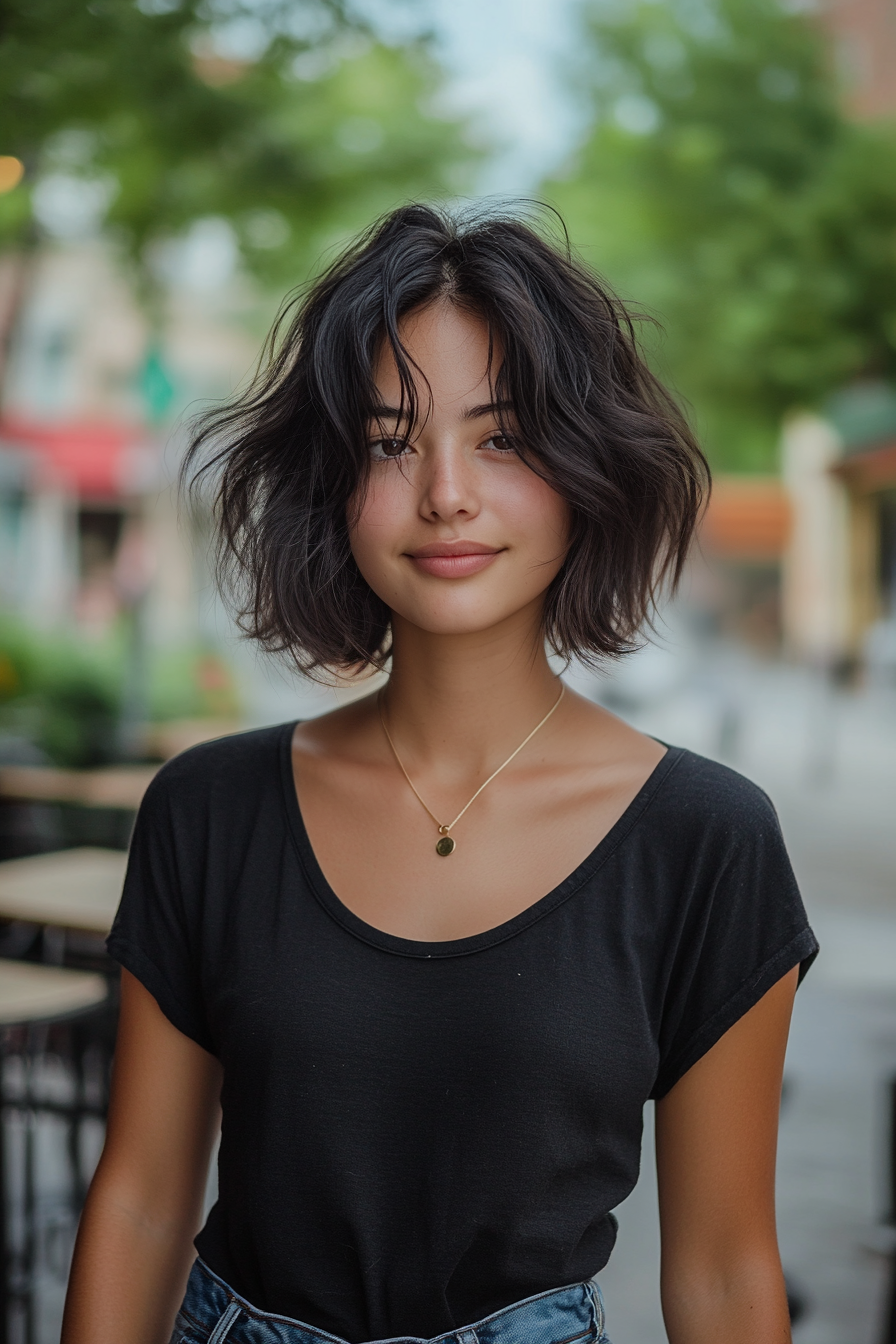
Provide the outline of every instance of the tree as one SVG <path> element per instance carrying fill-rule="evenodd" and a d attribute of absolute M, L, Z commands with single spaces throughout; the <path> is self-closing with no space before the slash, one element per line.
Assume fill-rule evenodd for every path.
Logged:
<path fill-rule="evenodd" d="M 459 189 L 472 155 L 457 127 L 430 111 L 440 75 L 421 44 L 398 48 L 376 43 L 357 21 L 350 23 L 339 0 L 5 0 L 0 32 L 0 98 L 4 107 L 1 153 L 18 156 L 27 168 L 22 185 L 0 197 L 0 245 L 24 251 L 41 239 L 34 208 L 60 183 L 104 216 L 106 231 L 126 246 L 147 282 L 152 242 L 179 234 L 199 217 L 222 216 L 232 224 L 248 268 L 277 284 L 302 278 L 321 243 L 409 195 L 436 195 Z"/>
<path fill-rule="evenodd" d="M 670 0 L 660 3 L 595 4 L 590 11 L 590 52 L 586 80 L 594 109 L 593 129 L 566 177 L 548 185 L 547 193 L 565 215 L 574 241 L 626 297 L 634 297 L 660 317 L 669 334 L 655 359 L 693 405 L 711 455 L 720 465 L 752 469 L 771 466 L 780 415 L 796 404 L 816 404 L 850 378 L 896 376 L 896 138 L 891 127 L 852 124 L 840 111 L 837 83 L 824 37 L 805 14 L 786 10 L 775 0 Z"/>

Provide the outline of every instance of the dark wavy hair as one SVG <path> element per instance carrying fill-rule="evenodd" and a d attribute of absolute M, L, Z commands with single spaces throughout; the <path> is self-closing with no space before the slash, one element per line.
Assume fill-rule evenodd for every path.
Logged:
<path fill-rule="evenodd" d="M 371 370 L 384 341 L 393 352 L 412 424 L 419 422 L 412 370 L 399 333 L 403 316 L 435 300 L 446 300 L 482 317 L 502 358 L 491 374 L 496 402 L 513 407 L 511 435 L 525 461 L 568 502 L 572 518 L 569 554 L 544 599 L 544 637 L 557 653 L 591 662 L 632 650 L 638 629 L 649 621 L 660 589 L 677 584 L 709 484 L 708 467 L 683 414 L 639 353 L 632 314 L 588 268 L 519 218 L 505 213 L 459 212 L 413 203 L 396 210 L 372 226 L 305 291 L 284 307 L 265 348 L 265 358 L 247 392 L 197 421 L 183 470 L 194 486 L 210 471 L 215 481 L 219 577 L 235 602 L 241 627 L 271 652 L 286 652 L 302 670 L 382 665 L 388 657 L 390 610 L 361 577 L 349 547 L 350 511 L 369 470 L 368 426 L 377 399 Z"/>

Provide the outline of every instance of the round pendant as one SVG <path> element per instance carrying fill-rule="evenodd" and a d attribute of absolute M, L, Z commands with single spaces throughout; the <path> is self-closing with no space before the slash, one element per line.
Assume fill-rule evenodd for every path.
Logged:
<path fill-rule="evenodd" d="M 437 855 L 441 857 L 447 857 L 455 850 L 455 840 L 449 835 L 442 835 L 437 842 L 435 847 Z"/>

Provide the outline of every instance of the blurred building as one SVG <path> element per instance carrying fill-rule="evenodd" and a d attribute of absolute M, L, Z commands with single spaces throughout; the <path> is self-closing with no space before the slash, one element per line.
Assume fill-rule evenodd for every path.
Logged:
<path fill-rule="evenodd" d="M 252 362 L 255 341 L 238 317 L 243 298 L 234 278 L 201 273 L 208 258 L 194 247 L 193 278 L 176 275 L 163 292 L 162 315 L 151 320 L 137 302 L 122 266 L 103 243 L 92 240 L 46 248 L 36 257 L 17 319 L 5 381 L 4 412 L 0 427 L 0 604 L 45 627 L 70 624 L 86 634 L 105 631 L 122 611 L 142 603 L 150 637 L 155 644 L 195 638 L 200 622 L 196 593 L 208 581 L 196 573 L 205 558 L 176 509 L 176 476 L 183 440 L 175 415 L 192 404 L 229 393 Z"/>
<path fill-rule="evenodd" d="M 790 540 L 792 516 L 790 499 L 778 476 L 734 476 L 716 475 L 709 504 L 701 529 L 700 545 L 709 566 L 702 579 L 701 606 L 714 613 L 723 634 L 736 637 L 763 651 L 775 651 L 780 647 L 782 634 L 781 587 L 782 564 Z M 713 591 L 707 591 L 707 578 L 711 574 Z"/>
<path fill-rule="evenodd" d="M 718 631 L 769 653 L 781 649 L 796 660 L 845 673 L 860 669 L 896 682 L 896 389 L 877 382 L 847 387 L 830 399 L 823 414 L 800 413 L 787 419 L 781 436 L 781 476 L 717 476 L 698 540 L 705 565 L 695 566 L 691 584 L 698 605 Z"/>
<path fill-rule="evenodd" d="M 826 417 L 802 414 L 786 423 L 782 440 L 782 467 L 792 515 L 792 528 L 783 559 L 782 611 L 786 644 L 793 655 L 826 665 L 868 664 L 873 672 L 896 678 L 896 390 L 885 384 L 867 383 L 846 388 L 829 401 Z"/>
<path fill-rule="evenodd" d="M 821 0 L 820 15 L 822 22 L 833 37 L 838 64 L 849 105 L 856 116 L 873 119 L 896 113 L 896 6 L 892 0 Z"/>
<path fill-rule="evenodd" d="M 781 619 L 784 644 L 791 655 L 830 667 L 863 666 L 896 681 L 896 387 L 870 381 L 844 388 L 830 399 L 822 415 L 800 414 L 789 419 L 782 433 L 782 476 L 791 516 L 790 535 L 782 553 Z M 831 36 L 848 110 L 856 117 L 871 120 L 896 116 L 896 5 L 893 0 L 817 0 L 818 18 Z"/>

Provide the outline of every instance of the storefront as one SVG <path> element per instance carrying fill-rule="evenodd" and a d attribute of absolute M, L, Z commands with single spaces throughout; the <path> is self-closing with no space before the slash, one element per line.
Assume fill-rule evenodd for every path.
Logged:
<path fill-rule="evenodd" d="M 791 501 L 793 525 L 784 564 L 782 609 L 786 644 L 794 655 L 822 663 L 860 668 L 881 659 L 892 661 L 896 675 L 896 390 L 882 384 L 867 384 L 849 388 L 830 401 L 825 418 L 809 414 L 793 417 L 784 428 L 782 459 L 783 479 Z"/>

